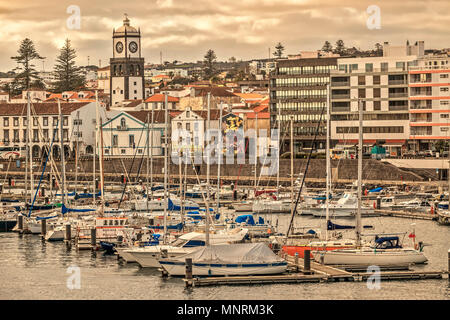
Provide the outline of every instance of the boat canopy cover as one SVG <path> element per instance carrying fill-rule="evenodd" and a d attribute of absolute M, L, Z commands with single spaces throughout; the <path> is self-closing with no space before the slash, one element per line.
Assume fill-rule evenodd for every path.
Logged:
<path fill-rule="evenodd" d="M 195 251 L 175 258 L 174 260 L 185 262 L 185 258 L 192 258 L 192 261 L 196 263 L 224 263 L 233 264 L 252 263 L 256 264 L 263 263 L 273 263 L 282 262 L 285 260 L 278 256 L 264 243 L 239 243 L 235 244 L 229 244 L 213 245 L 202 247 Z"/>
<path fill-rule="evenodd" d="M 68 212 L 86 212 L 97 211 L 94 209 L 78 209 L 68 208 L 63 204 L 61 208 L 62 208 L 61 210 L 62 214 L 64 214 Z"/>
<path fill-rule="evenodd" d="M 168 199 L 168 210 L 171 211 L 181 211 L 181 206 L 175 205 L 171 199 L 169 197 Z M 198 205 L 194 206 L 184 206 L 184 209 L 187 210 L 201 210 Z"/>
<path fill-rule="evenodd" d="M 382 191 L 383 188 L 381 187 L 377 187 L 377 188 L 369 190 L 368 192 L 370 193 L 373 192 L 378 192 Z"/>
<path fill-rule="evenodd" d="M 236 218 L 235 221 L 237 223 L 247 223 L 249 225 L 255 225 L 255 221 L 254 220 L 253 215 L 249 214 L 244 214 L 246 215 L 241 215 Z"/>
<path fill-rule="evenodd" d="M 397 236 L 393 236 L 389 237 L 376 237 L 375 240 L 377 247 L 380 248 L 388 249 L 393 248 L 401 248 L 401 246 L 399 243 L 399 237 Z"/>

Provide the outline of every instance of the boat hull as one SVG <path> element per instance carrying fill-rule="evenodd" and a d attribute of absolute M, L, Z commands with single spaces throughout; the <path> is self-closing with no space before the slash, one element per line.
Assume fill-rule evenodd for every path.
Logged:
<path fill-rule="evenodd" d="M 304 258 L 305 254 L 305 250 L 310 250 L 310 257 L 314 259 L 313 251 L 330 251 L 347 248 L 351 248 L 351 246 L 346 247 L 340 246 L 333 246 L 315 247 L 307 245 L 303 246 L 284 246 L 283 245 L 282 250 L 290 256 L 295 256 L 296 253 L 298 253 L 299 258 Z"/>
<path fill-rule="evenodd" d="M 280 263 L 266 264 L 262 263 L 248 264 L 215 264 L 193 263 L 192 268 L 192 276 L 227 276 L 262 275 L 279 274 L 285 272 L 287 268 L 287 262 L 278 262 Z M 170 276 L 184 276 L 186 272 L 186 266 L 184 262 L 165 261 L 159 260 L 160 264 Z"/>
<path fill-rule="evenodd" d="M 320 252 L 314 251 L 315 255 L 314 259 L 318 262 L 328 265 L 362 265 L 366 266 L 373 265 L 386 266 L 393 265 L 420 264 L 424 263 L 428 260 L 422 252 L 412 250 L 404 251 L 398 251 L 393 249 L 389 249 L 384 251 L 375 251 L 377 250 L 368 251 L 340 250 L 336 251 Z"/>
<path fill-rule="evenodd" d="M 12 231 L 12 229 L 16 226 L 17 222 L 16 220 L 0 220 L 0 232 L 8 232 Z"/>

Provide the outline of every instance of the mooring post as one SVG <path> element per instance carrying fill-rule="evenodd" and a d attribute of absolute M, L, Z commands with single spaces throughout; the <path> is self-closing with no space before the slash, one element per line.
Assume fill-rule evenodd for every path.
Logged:
<path fill-rule="evenodd" d="M 309 274 L 310 272 L 310 250 L 304 250 L 304 270 L 303 270 L 305 274 Z"/>
<path fill-rule="evenodd" d="M 70 224 L 66 224 L 65 227 L 65 241 L 67 245 L 70 245 L 71 243 L 71 226 Z"/>
<path fill-rule="evenodd" d="M 192 258 L 186 258 L 185 261 L 185 277 L 187 281 L 185 281 L 186 288 L 192 286 Z"/>
<path fill-rule="evenodd" d="M 43 240 L 45 239 L 46 231 L 46 220 L 44 219 L 42 220 L 41 221 L 41 236 Z"/>
<path fill-rule="evenodd" d="M 376 203 L 376 209 L 379 210 L 381 209 L 381 197 L 379 196 L 377 196 Z"/>
<path fill-rule="evenodd" d="M 17 217 L 18 219 L 18 229 L 21 234 L 23 231 L 23 217 L 20 213 Z"/>
<path fill-rule="evenodd" d="M 96 228 L 92 228 L 91 231 L 91 244 L 92 250 L 95 250 L 96 248 Z"/>
<path fill-rule="evenodd" d="M 294 260 L 296 271 L 298 271 L 298 261 L 299 263 L 298 258 L 298 251 L 297 253 L 296 251 Z"/>

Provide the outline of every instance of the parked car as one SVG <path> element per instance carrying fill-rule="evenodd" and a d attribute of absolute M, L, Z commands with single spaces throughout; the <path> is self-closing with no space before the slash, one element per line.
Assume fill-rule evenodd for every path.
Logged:
<path fill-rule="evenodd" d="M 404 151 L 403 156 L 408 157 L 413 157 L 417 155 L 416 151 L 412 150 L 409 150 L 405 152 Z"/>

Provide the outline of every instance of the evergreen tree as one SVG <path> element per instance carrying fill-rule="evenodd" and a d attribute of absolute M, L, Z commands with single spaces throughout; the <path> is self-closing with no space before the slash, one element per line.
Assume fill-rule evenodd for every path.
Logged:
<path fill-rule="evenodd" d="M 341 55 L 345 53 L 345 48 L 346 50 L 344 43 L 344 41 L 343 40 L 339 40 L 335 42 L 337 43 L 336 44 L 335 48 L 334 53 L 341 54 Z"/>
<path fill-rule="evenodd" d="M 21 91 L 30 88 L 33 79 L 38 80 L 38 72 L 34 69 L 35 65 L 31 62 L 36 59 L 46 59 L 39 55 L 34 46 L 33 42 L 29 38 L 25 38 L 21 43 L 18 51 L 18 55 L 10 58 L 16 61 L 19 65 L 17 69 L 21 72 L 16 75 L 14 82 L 17 89 Z"/>
<path fill-rule="evenodd" d="M 215 67 L 214 66 L 214 62 L 215 64 L 217 58 L 215 52 L 211 49 L 209 49 L 204 57 L 203 63 L 204 67 L 203 68 L 204 78 L 208 80 L 212 78 L 216 73 Z"/>
<path fill-rule="evenodd" d="M 333 49 L 331 43 L 329 41 L 325 41 L 325 42 L 321 50 L 325 52 L 331 52 Z"/>
<path fill-rule="evenodd" d="M 283 56 L 283 53 L 285 49 L 283 45 L 279 42 L 275 47 L 276 51 L 272 54 L 279 59 Z"/>
<path fill-rule="evenodd" d="M 53 88 L 55 92 L 72 91 L 84 87 L 85 83 L 85 77 L 80 68 L 75 65 L 76 51 L 71 47 L 70 40 L 66 39 L 65 43 L 60 50 L 60 55 L 57 57 L 55 66 L 54 67 L 54 74 L 56 78 L 56 81 Z"/>
<path fill-rule="evenodd" d="M 376 43 L 375 46 L 375 52 L 378 54 L 382 54 L 383 52 L 383 47 L 380 43 Z"/>

